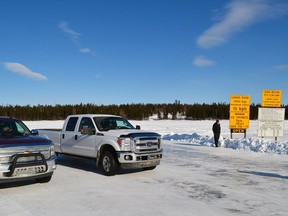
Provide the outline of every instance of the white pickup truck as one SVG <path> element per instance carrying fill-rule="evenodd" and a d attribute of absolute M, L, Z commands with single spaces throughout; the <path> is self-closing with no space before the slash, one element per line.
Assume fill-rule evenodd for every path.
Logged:
<path fill-rule="evenodd" d="M 39 129 L 38 131 L 40 136 L 50 139 L 54 144 L 56 153 L 82 157 L 91 158 L 96 160 L 96 166 L 102 168 L 104 174 L 108 176 L 115 175 L 120 167 L 125 169 L 136 168 L 142 168 L 148 170 L 154 169 L 159 164 L 162 157 L 161 135 L 154 132 L 140 130 L 139 126 L 135 127 L 124 118 L 120 116 L 99 114 L 85 114 L 81 115 L 71 115 L 66 118 L 62 129 L 56 130 L 50 129 Z"/>

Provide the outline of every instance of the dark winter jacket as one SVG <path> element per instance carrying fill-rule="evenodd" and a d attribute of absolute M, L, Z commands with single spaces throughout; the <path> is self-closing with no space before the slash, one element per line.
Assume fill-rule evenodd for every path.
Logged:
<path fill-rule="evenodd" d="M 220 135 L 221 129 L 220 124 L 217 122 L 216 121 L 213 125 L 213 128 L 212 129 L 214 134 Z"/>

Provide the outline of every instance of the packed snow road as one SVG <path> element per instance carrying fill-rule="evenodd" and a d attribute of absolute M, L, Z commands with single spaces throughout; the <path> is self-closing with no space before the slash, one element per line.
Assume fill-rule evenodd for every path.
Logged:
<path fill-rule="evenodd" d="M 246 152 L 222 148 L 212 148 L 191 143 L 164 141 L 164 157 L 160 165 L 154 171 L 145 171 L 135 170 L 131 171 L 121 170 L 119 174 L 111 177 L 107 177 L 101 174 L 99 169 L 95 168 L 93 161 L 63 156 L 58 157 L 58 166 L 51 181 L 46 184 L 39 184 L 32 181 L 14 184 L 0 184 L 0 211 L 3 216 L 59 215 L 63 216 L 126 215 L 161 215 L 165 216 L 186 215 L 268 215 L 287 215 L 288 207 L 287 203 L 288 197 L 288 155 Z"/>

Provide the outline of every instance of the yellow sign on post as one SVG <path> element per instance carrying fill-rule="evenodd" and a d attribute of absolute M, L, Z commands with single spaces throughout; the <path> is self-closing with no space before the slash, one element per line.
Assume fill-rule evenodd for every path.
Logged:
<path fill-rule="evenodd" d="M 281 106 L 281 102 L 282 92 L 281 90 L 262 90 L 262 107 L 279 107 Z"/>
<path fill-rule="evenodd" d="M 249 123 L 250 113 L 248 112 L 230 112 L 230 129 L 245 129 L 249 128 Z"/>
<path fill-rule="evenodd" d="M 244 95 L 231 95 L 230 98 L 230 121 L 229 128 L 232 129 L 242 129 L 240 130 L 233 130 L 236 131 L 243 131 L 243 129 L 245 129 L 249 128 L 250 112 L 250 96 Z"/>

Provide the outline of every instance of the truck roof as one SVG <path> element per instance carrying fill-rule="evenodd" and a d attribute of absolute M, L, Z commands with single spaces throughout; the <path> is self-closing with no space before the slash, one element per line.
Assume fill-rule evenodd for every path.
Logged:
<path fill-rule="evenodd" d="M 101 117 L 105 116 L 110 117 L 120 117 L 122 116 L 107 114 L 77 114 L 73 115 L 70 115 L 66 118 L 71 117 Z"/>
<path fill-rule="evenodd" d="M 14 121 L 17 120 L 19 120 L 13 117 L 4 116 L 0 116 L 0 120 L 9 120 L 9 119 Z"/>

